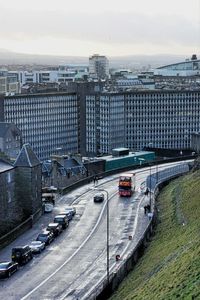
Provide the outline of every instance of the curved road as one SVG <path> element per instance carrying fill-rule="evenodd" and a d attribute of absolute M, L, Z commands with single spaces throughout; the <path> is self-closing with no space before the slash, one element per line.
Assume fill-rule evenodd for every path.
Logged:
<path fill-rule="evenodd" d="M 0 280 L 0 299 L 16 300 L 23 299 L 47 300 L 82 299 L 91 299 L 91 292 L 99 282 L 106 278 L 106 201 L 103 203 L 93 203 L 93 197 L 96 192 L 92 184 L 89 184 L 78 189 L 59 199 L 54 210 L 53 214 L 44 215 L 33 227 L 11 244 L 0 252 L 0 260 L 9 259 L 12 247 L 19 245 L 24 245 L 35 239 L 40 230 L 53 220 L 53 215 L 68 204 L 72 203 L 76 207 L 77 213 L 67 229 L 58 237 L 53 242 L 42 254 L 34 256 L 33 260 L 23 267 L 9 279 Z M 118 176 L 113 176 L 99 181 L 99 187 L 108 191 L 109 195 L 109 257 L 110 272 L 117 268 L 118 264 L 115 260 L 115 255 L 120 254 L 123 260 L 129 247 L 133 247 L 137 242 L 143 232 L 149 221 L 147 216 L 144 216 L 143 206 L 149 200 L 144 195 L 140 193 L 140 185 L 149 174 L 149 168 L 135 171 L 136 175 L 136 190 L 134 194 L 131 198 L 120 198 L 117 192 Z M 134 238 L 129 240 L 130 235 Z M 152 172 L 156 169 L 152 167 Z"/>

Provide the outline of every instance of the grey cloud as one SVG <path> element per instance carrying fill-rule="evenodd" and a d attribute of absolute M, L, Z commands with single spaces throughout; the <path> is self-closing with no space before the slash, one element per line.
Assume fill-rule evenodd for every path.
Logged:
<path fill-rule="evenodd" d="M 199 35 L 197 24 L 190 22 L 183 17 L 173 15 L 169 16 L 163 15 L 150 15 L 126 13 L 116 14 L 118 13 L 90 14 L 71 13 L 67 14 L 54 14 L 53 12 L 39 13 L 34 12 L 28 15 L 24 14 L 15 14 L 10 12 L 9 16 L 1 8 L 0 13 L 0 37 L 16 39 L 30 39 L 40 37 L 46 37 L 74 39 L 85 41 L 101 42 L 115 44 L 145 44 L 149 43 L 154 44 L 169 44 L 173 43 L 183 45 L 187 44 L 194 45 L 200 42 L 198 39 Z"/>

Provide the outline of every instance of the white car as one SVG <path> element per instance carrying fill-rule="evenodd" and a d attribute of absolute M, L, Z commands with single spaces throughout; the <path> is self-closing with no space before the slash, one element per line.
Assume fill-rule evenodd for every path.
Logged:
<path fill-rule="evenodd" d="M 68 212 L 72 212 L 71 213 L 73 217 L 76 213 L 76 208 L 72 206 L 68 206 L 70 207 L 65 207 L 64 210 Z"/>
<path fill-rule="evenodd" d="M 45 248 L 45 243 L 40 241 L 32 241 L 30 245 L 28 246 L 30 247 L 32 252 L 35 253 L 41 253 Z"/>
<path fill-rule="evenodd" d="M 45 203 L 44 206 L 44 211 L 50 213 L 48 212 L 52 212 L 54 207 L 53 204 L 49 203 Z"/>

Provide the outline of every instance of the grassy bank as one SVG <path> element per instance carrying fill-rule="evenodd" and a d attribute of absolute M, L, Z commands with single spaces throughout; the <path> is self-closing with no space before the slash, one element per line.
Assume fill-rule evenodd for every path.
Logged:
<path fill-rule="evenodd" d="M 164 188 L 158 199 L 159 218 L 160 222 L 156 229 L 156 233 L 145 252 L 144 256 L 140 260 L 134 269 L 127 277 L 119 287 L 118 291 L 113 295 L 112 300 L 127 300 L 132 299 L 151 300 L 161 299 L 165 300 L 170 299 L 200 299 L 200 171 L 197 171 L 174 181 Z"/>

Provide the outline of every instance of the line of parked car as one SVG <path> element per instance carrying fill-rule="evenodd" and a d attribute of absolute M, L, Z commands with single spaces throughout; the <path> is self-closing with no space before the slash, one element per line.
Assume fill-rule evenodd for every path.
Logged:
<path fill-rule="evenodd" d="M 75 207 L 67 207 L 57 215 L 54 217 L 54 221 L 48 224 L 47 228 L 40 233 L 38 235 L 35 241 L 33 241 L 28 245 L 12 248 L 12 252 L 11 261 L 6 261 L 0 262 L 0 278 L 10 277 L 10 276 L 20 268 L 18 267 L 27 263 L 32 259 L 34 254 L 41 253 L 45 248 L 48 245 L 58 236 L 60 235 L 62 231 L 68 227 L 70 221 L 76 213 Z"/>

